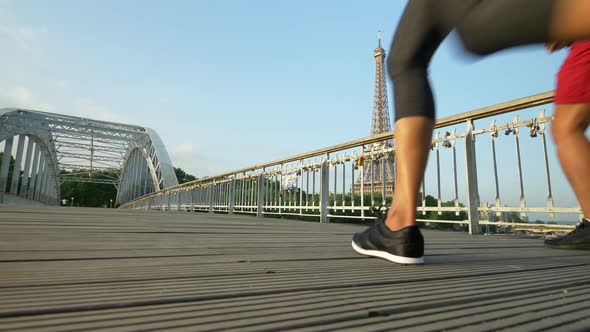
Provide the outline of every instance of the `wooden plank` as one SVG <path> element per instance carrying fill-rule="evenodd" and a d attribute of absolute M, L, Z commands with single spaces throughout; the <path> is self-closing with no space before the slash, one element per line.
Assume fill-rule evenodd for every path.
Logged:
<path fill-rule="evenodd" d="M 305 330 L 348 330 L 429 329 L 514 328 L 531 330 L 561 326 L 584 326 L 586 310 L 571 311 L 575 304 L 590 303 L 590 295 L 587 289 L 590 267 L 587 252 L 544 249 L 541 239 L 525 239 L 508 236 L 472 236 L 462 233 L 425 231 L 427 265 L 406 267 L 358 255 L 350 248 L 351 235 L 365 227 L 361 225 L 315 223 L 198 213 L 174 213 L 89 209 L 0 207 L 0 331 L 108 330 L 113 331 L 152 330 L 226 330 L 247 331 L 300 329 Z M 552 308 L 552 302 L 570 310 Z"/>
<path fill-rule="evenodd" d="M 82 313 L 81 316 L 90 315 L 91 317 L 80 318 L 80 314 L 76 315 L 72 313 L 55 315 L 50 321 L 55 322 L 85 323 L 105 319 L 112 320 L 111 324 L 121 324 L 126 319 L 131 319 L 135 324 L 140 323 L 150 324 L 162 320 L 164 315 L 167 318 L 175 317 L 169 324 L 176 324 L 180 318 L 201 319 L 201 323 L 227 320 L 229 316 L 255 319 L 261 315 L 271 315 L 274 311 L 284 314 L 305 311 L 311 312 L 320 308 L 333 308 L 333 312 L 348 311 L 343 305 L 347 303 L 357 305 L 356 312 L 366 311 L 367 318 L 371 309 L 384 311 L 388 308 L 406 308 L 405 313 L 410 313 L 419 308 L 436 308 L 440 310 L 446 303 L 471 303 L 480 298 L 500 298 L 504 294 L 513 294 L 518 291 L 523 292 L 524 287 L 531 282 L 536 286 L 528 290 L 534 295 L 545 289 L 553 287 L 560 280 L 568 280 L 570 285 L 575 285 L 585 279 L 580 271 L 571 269 L 562 273 L 563 278 L 558 278 L 548 270 L 530 280 L 522 280 L 526 273 L 498 278 L 491 276 L 487 278 L 470 280 L 466 278 L 451 281 L 443 285 L 438 282 L 420 283 L 412 283 L 400 288 L 365 287 L 358 289 L 350 289 L 334 290 L 320 293 L 314 292 L 245 298 L 206 301 L 196 303 L 192 302 L 182 306 L 175 305 L 129 308 L 121 311 L 113 310 L 98 311 L 90 313 Z M 24 317 L 5 321 L 6 326 L 16 327 L 21 325 L 9 325 L 15 321 L 28 326 L 38 317 Z M 479 280 L 489 286 L 484 288 L 472 281 Z M 505 287 L 498 289 L 512 280 L 519 280 Z M 232 322 L 243 327 L 242 321 Z M 48 319 L 41 319 L 46 324 Z"/>
<path fill-rule="evenodd" d="M 472 299 L 468 301 L 459 301 L 455 300 L 458 304 L 440 302 L 436 305 L 428 304 L 423 308 L 403 304 L 373 309 L 373 317 L 366 318 L 361 320 L 340 322 L 326 326 L 308 328 L 304 331 L 380 331 L 392 329 L 399 331 L 430 330 L 454 330 L 477 331 L 496 330 L 505 327 L 520 331 L 520 325 L 532 322 L 544 321 L 543 326 L 549 327 L 564 323 L 559 316 L 577 306 L 578 315 L 571 320 L 582 319 L 578 309 L 583 310 L 589 307 L 590 289 L 584 286 L 574 285 L 557 291 L 553 289 L 528 292 L 521 287 L 517 292 L 507 296 L 492 296 L 488 298 Z M 565 308 L 567 305 L 572 307 L 558 312 L 552 312 L 556 308 Z M 567 289 L 567 296 L 563 293 Z"/>

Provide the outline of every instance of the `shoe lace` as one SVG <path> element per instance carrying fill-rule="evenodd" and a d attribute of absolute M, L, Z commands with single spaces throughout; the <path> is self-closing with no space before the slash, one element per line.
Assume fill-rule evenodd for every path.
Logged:
<path fill-rule="evenodd" d="M 583 230 L 586 226 L 587 225 L 583 222 L 580 222 L 576 227 L 571 233 L 577 233 Z"/>
<path fill-rule="evenodd" d="M 371 206 L 371 210 L 378 220 L 380 220 L 384 221 L 386 218 L 389 208 L 384 208 L 384 206 L 380 205 L 377 209 L 375 206 Z M 383 212 L 382 210 L 383 208 Z"/>

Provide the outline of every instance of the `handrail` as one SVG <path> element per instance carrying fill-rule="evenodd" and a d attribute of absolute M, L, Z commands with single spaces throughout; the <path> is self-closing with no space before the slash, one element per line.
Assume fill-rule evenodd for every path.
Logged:
<path fill-rule="evenodd" d="M 394 131 L 393 131 L 370 136 L 331 146 L 264 163 L 255 165 L 224 173 L 205 178 L 195 180 L 164 189 L 165 191 L 210 181 L 217 178 L 221 178 L 236 174 L 243 173 L 272 166 L 324 155 L 333 151 L 339 151 L 364 145 L 379 142 L 390 139 L 394 136 Z M 499 115 L 519 110 L 551 103 L 553 101 L 554 91 L 549 91 L 482 108 L 442 118 L 436 121 L 435 128 L 439 128 L 457 124 L 470 120 L 475 120 L 496 115 Z M 158 193 L 155 192 L 141 197 L 148 197 Z"/>
<path fill-rule="evenodd" d="M 466 112 L 442 118 L 437 121 L 435 127 L 438 128 L 457 124 L 465 122 L 467 120 L 476 120 L 484 118 L 508 113 L 519 110 L 542 105 L 551 103 L 553 101 L 554 91 L 550 91 L 542 93 L 498 104 L 489 106 Z"/>

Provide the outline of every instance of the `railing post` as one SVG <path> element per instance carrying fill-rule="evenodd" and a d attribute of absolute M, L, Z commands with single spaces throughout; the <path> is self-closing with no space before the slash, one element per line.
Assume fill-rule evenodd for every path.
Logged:
<path fill-rule="evenodd" d="M 234 213 L 235 199 L 235 192 L 236 180 L 234 179 L 232 179 L 229 184 L 229 201 L 228 212 L 229 214 L 233 214 Z"/>
<path fill-rule="evenodd" d="M 264 194 L 265 192 L 264 188 L 265 180 L 265 173 L 263 172 L 258 176 L 257 183 L 257 216 L 258 218 L 262 218 L 264 214 L 264 206 L 265 198 Z"/>
<path fill-rule="evenodd" d="M 176 197 L 177 201 L 177 211 L 180 211 L 181 209 L 181 190 L 178 190 L 177 193 Z"/>
<path fill-rule="evenodd" d="M 473 133 L 474 125 L 472 120 L 467 120 L 467 132 L 465 138 L 466 177 L 467 187 L 467 211 L 469 223 L 469 234 L 473 235 L 475 234 L 479 234 L 479 212 L 478 214 L 479 201 L 477 177 L 476 155 L 475 148 L 475 138 Z"/>
<path fill-rule="evenodd" d="M 209 213 L 213 213 L 214 211 L 213 194 L 214 196 L 215 183 L 214 183 L 208 187 L 209 208 Z"/>
<path fill-rule="evenodd" d="M 327 158 L 322 164 L 320 170 L 320 222 L 325 223 L 329 222 L 328 214 L 329 196 L 329 163 Z"/>

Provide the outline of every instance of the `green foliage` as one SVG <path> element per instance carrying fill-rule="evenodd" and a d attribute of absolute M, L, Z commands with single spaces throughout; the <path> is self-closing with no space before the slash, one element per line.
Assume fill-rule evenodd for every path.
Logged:
<path fill-rule="evenodd" d="M 0 190 L 5 191 L 7 187 L 9 190 L 11 186 L 13 173 L 15 161 L 14 157 L 11 156 L 10 158 L 8 176 L 6 186 L 6 188 L 0 188 Z M 2 165 L 2 162 L 4 154 L 3 152 L 0 152 L 0 165 Z M 19 179 L 19 186 L 20 184 L 20 177 Z M 21 170 L 21 174 L 22 176 L 22 172 Z"/>
<path fill-rule="evenodd" d="M 335 195 L 332 193 L 329 194 L 329 207 L 339 207 L 343 205 L 343 199 L 345 207 L 343 210 L 338 208 L 329 210 L 331 215 L 356 217 L 361 216 L 361 211 L 350 212 L 349 206 L 361 207 L 378 206 L 391 207 L 391 197 L 387 197 L 383 202 L 382 194 L 376 192 L 372 195 L 369 193 L 365 193 L 361 200 L 361 195 L 357 194 L 354 195 L 354 204 L 352 201 L 352 195 L 339 193 Z M 313 210 L 305 211 L 305 206 L 320 206 L 320 193 L 307 193 L 303 191 L 301 196 L 299 190 L 282 192 L 278 189 L 279 185 L 278 181 L 267 181 L 265 184 L 265 196 L 270 202 L 279 205 L 279 197 L 282 206 L 287 206 L 291 205 L 298 206 L 300 201 L 306 214 L 319 214 L 319 211 Z M 462 211 L 457 214 L 456 212 L 442 212 L 430 211 L 423 215 L 420 211 L 417 217 L 421 219 L 457 221 L 463 221 L 467 219 L 467 213 Z M 457 230 L 463 230 L 468 226 L 455 224 L 433 222 L 429 226 L 434 229 Z M 437 207 L 438 203 L 437 199 L 430 195 L 428 195 L 424 198 L 426 207 Z M 359 222 L 358 218 L 348 218 L 338 217 L 337 222 Z M 455 207 L 455 202 L 453 201 L 441 202 L 442 207 Z M 422 197 L 420 194 L 416 201 L 417 206 L 422 206 Z M 365 211 L 365 216 L 372 216 L 372 213 Z M 270 212 L 276 210 L 271 208 L 266 210 Z M 242 190 L 238 186 L 237 193 Z M 460 203 L 459 207 L 465 206 Z"/>
<path fill-rule="evenodd" d="M 458 213 L 449 211 L 440 212 L 434 211 L 429 211 L 422 215 L 422 212 L 418 212 L 417 218 L 422 219 L 427 219 L 435 221 L 438 220 L 459 221 L 463 221 L 468 219 L 466 212 L 462 211 Z M 467 226 L 457 224 L 445 223 L 436 223 L 434 222 L 430 224 L 430 228 L 434 229 L 445 230 L 457 230 L 462 229 Z M 425 199 L 425 206 L 430 207 L 438 207 L 438 200 L 434 197 L 430 195 L 426 195 Z M 455 203 L 452 199 L 451 201 L 441 202 L 441 207 L 455 207 Z M 419 195 L 417 205 L 420 206 L 422 205 L 422 197 L 420 193 Z M 459 203 L 460 208 L 464 206 L 463 204 Z"/>
<path fill-rule="evenodd" d="M 180 184 L 196 180 L 196 177 L 192 175 L 187 173 L 183 170 L 180 168 L 174 168 L 175 173 L 179 184 Z"/>
<path fill-rule="evenodd" d="M 71 199 L 74 198 L 74 206 L 87 207 L 110 207 L 111 201 L 115 204 L 116 196 L 117 192 L 116 187 L 110 184 L 85 183 L 81 182 L 65 182 L 61 184 L 61 199 L 67 199 L 68 201 L 67 206 L 71 205 Z M 96 171 L 92 173 L 92 178 L 97 179 L 110 179 L 117 178 L 117 173 L 106 171 L 98 172 Z M 77 170 L 73 172 L 69 171 L 62 171 L 61 174 L 71 174 L 76 173 L 76 177 L 89 178 L 91 174 L 86 170 Z"/>
<path fill-rule="evenodd" d="M 509 212 L 506 217 L 506 218 L 505 222 L 514 223 L 527 223 L 521 219 L 519 214 L 516 212 Z"/>

